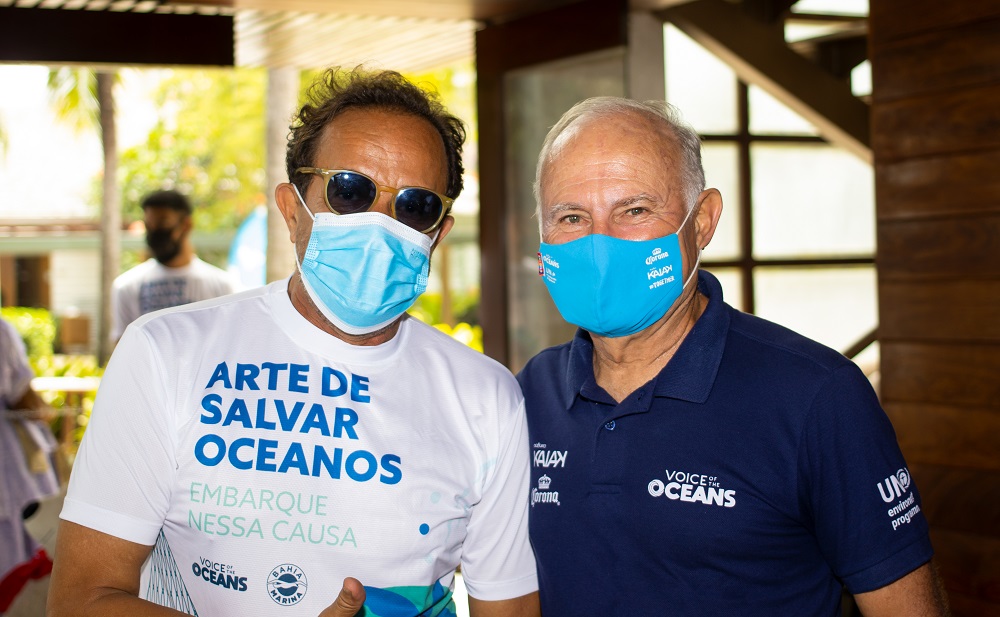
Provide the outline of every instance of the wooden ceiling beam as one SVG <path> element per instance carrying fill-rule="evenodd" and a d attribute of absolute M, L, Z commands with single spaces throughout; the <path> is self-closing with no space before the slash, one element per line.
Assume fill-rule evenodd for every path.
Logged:
<path fill-rule="evenodd" d="M 869 130 L 869 105 L 852 95 L 849 83 L 834 76 L 793 51 L 780 39 L 773 36 L 773 28 L 745 14 L 739 7 L 722 0 L 696 0 L 657 12 L 660 17 L 671 22 L 700 44 L 731 66 L 741 80 L 759 86 L 811 122 L 822 136 L 868 162 L 872 161 Z"/>
<path fill-rule="evenodd" d="M 81 11 L 0 7 L 0 62 L 24 62 L 49 64 L 80 63 L 86 64 L 234 66 L 233 17 L 224 15 L 172 14 L 99 11 Z"/>
<path fill-rule="evenodd" d="M 746 14 L 763 22 L 771 24 L 782 23 L 784 18 L 797 0 L 743 0 L 741 6 Z"/>

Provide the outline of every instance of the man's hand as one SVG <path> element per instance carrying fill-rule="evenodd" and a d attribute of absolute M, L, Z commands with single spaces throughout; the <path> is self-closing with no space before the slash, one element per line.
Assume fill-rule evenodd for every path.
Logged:
<path fill-rule="evenodd" d="M 362 609 L 366 595 L 365 591 L 361 583 L 356 579 L 348 577 L 344 580 L 342 589 L 334 603 L 320 613 L 319 617 L 353 617 Z"/>

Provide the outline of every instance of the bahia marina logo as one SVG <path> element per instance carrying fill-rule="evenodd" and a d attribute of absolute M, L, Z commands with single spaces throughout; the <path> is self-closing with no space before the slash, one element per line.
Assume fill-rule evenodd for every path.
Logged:
<path fill-rule="evenodd" d="M 271 569 L 267 583 L 267 591 L 272 600 L 279 605 L 288 606 L 299 603 L 306 594 L 308 587 L 306 576 L 300 568 L 292 564 L 282 564 Z"/>

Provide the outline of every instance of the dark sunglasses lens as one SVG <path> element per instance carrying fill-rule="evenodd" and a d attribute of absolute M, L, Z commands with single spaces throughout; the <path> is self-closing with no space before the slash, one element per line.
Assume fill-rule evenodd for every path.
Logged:
<path fill-rule="evenodd" d="M 425 231 L 436 223 L 441 214 L 443 206 L 441 199 L 434 193 L 425 189 L 409 188 L 399 192 L 395 202 L 395 212 L 397 220 L 410 227 L 419 231 Z"/>
<path fill-rule="evenodd" d="M 332 209 L 339 214 L 349 214 L 367 211 L 375 200 L 377 190 L 375 184 L 369 179 L 359 174 L 342 172 L 331 177 L 327 185 L 327 199 Z"/>

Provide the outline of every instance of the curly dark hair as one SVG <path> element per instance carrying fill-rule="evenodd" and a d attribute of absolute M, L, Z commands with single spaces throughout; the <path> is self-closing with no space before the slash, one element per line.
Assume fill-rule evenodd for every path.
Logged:
<path fill-rule="evenodd" d="M 192 207 L 188 198 L 180 192 L 173 190 L 159 190 L 148 194 L 141 200 L 141 206 L 143 210 L 150 207 L 159 207 L 172 209 L 186 215 L 192 214 Z"/>
<path fill-rule="evenodd" d="M 319 138 L 324 128 L 341 113 L 351 108 L 365 108 L 394 111 L 419 117 L 428 121 L 442 137 L 447 160 L 448 175 L 446 196 L 456 198 L 463 188 L 462 146 L 467 136 L 462 121 L 447 111 L 434 93 L 425 91 L 394 71 L 366 71 L 361 66 L 349 71 L 334 67 L 326 70 L 310 87 L 307 93 L 307 100 L 292 121 L 286 155 L 286 169 L 289 179 L 304 194 L 310 176 L 294 173 L 297 168 L 312 166 Z"/>

